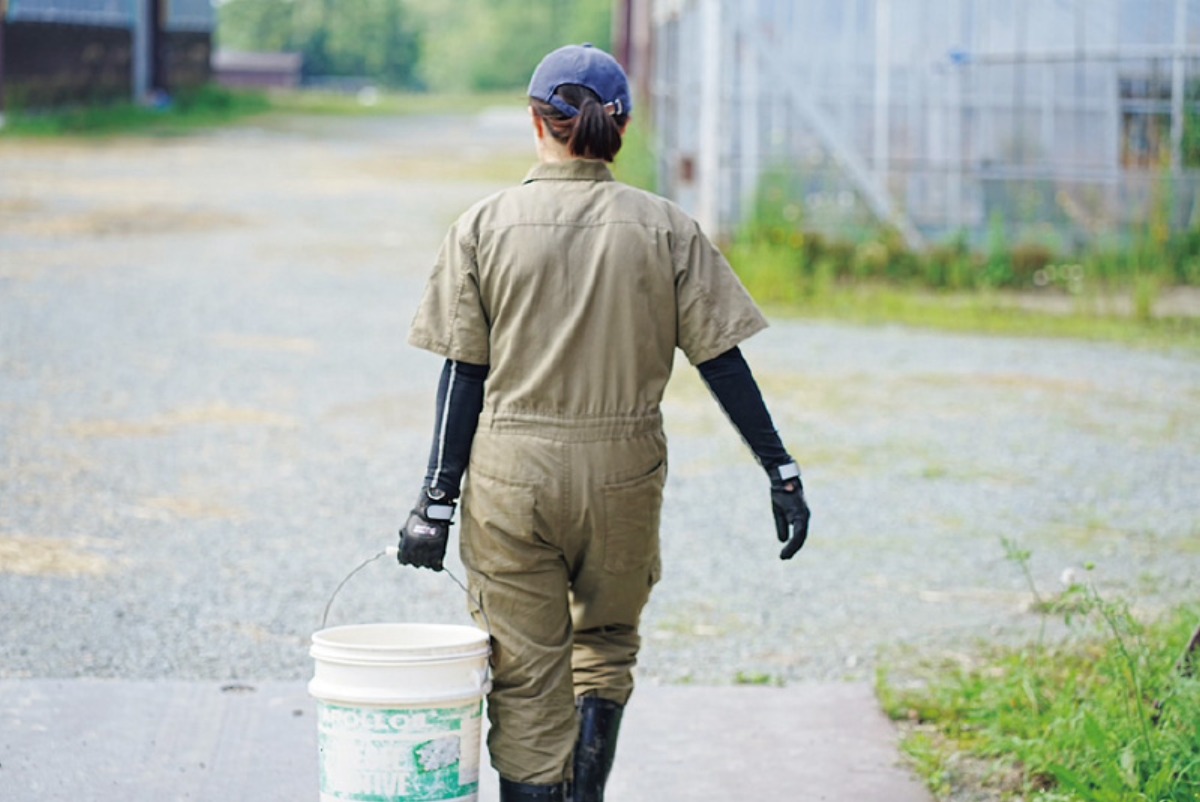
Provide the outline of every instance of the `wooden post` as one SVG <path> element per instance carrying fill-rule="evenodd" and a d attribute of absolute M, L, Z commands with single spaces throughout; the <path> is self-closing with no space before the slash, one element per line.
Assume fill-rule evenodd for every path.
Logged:
<path fill-rule="evenodd" d="M 628 73 L 632 71 L 633 57 L 633 0 L 619 0 L 616 4 L 616 10 L 613 14 L 613 54 Z"/>

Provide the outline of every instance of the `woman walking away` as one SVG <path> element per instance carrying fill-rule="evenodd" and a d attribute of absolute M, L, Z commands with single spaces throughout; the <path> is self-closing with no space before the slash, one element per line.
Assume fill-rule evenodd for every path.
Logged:
<path fill-rule="evenodd" d="M 493 688 L 488 698 L 490 760 L 501 776 L 500 800 L 600 802 L 612 763 L 622 711 L 632 692 L 640 615 L 659 574 L 659 519 L 667 465 L 660 404 L 677 348 L 683 349 L 767 473 L 782 559 L 790 559 L 806 541 L 809 516 L 797 466 L 783 446 L 738 345 L 767 324 L 723 257 L 689 217 L 668 200 L 614 181 L 608 167 L 620 148 L 632 107 L 626 74 L 612 56 L 585 44 L 558 49 L 546 56 L 531 77 L 529 100 L 538 161 L 523 183 L 477 203 L 460 217 L 447 234 L 410 332 L 409 342 L 446 358 L 438 388 L 435 434 L 423 488 L 400 534 L 400 563 L 440 570 L 463 476 L 470 473 L 463 501 L 461 552 L 472 594 L 479 596 L 493 635 Z"/>

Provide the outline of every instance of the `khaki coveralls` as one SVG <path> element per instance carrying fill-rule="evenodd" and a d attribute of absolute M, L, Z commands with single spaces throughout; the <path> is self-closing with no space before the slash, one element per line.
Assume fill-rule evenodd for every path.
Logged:
<path fill-rule="evenodd" d="M 576 160 L 534 167 L 523 184 L 482 200 L 459 218 L 447 235 L 410 332 L 409 343 L 453 360 L 490 365 L 483 409 L 471 452 L 463 504 L 461 552 L 473 594 L 480 596 L 492 630 L 494 685 L 488 700 L 491 762 L 501 775 L 516 782 L 550 784 L 567 778 L 577 728 L 574 697 L 592 693 L 624 705 L 632 691 L 640 614 L 660 573 L 658 531 L 667 458 L 659 406 L 678 346 L 695 365 L 719 355 L 765 327 L 766 322 L 728 265 L 691 218 L 667 200 L 614 181 L 604 162 Z"/>

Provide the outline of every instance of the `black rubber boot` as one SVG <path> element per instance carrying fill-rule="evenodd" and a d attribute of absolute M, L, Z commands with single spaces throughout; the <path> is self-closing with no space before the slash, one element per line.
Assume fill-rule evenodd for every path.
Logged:
<path fill-rule="evenodd" d="M 574 757 L 574 778 L 569 787 L 569 802 L 603 802 L 605 786 L 614 760 L 618 733 L 624 707 L 616 702 L 590 695 L 578 698 L 576 703 L 580 719 L 580 731 Z"/>
<path fill-rule="evenodd" d="M 564 787 L 562 783 L 551 785 L 534 785 L 514 782 L 500 777 L 500 802 L 564 802 L 565 798 Z"/>

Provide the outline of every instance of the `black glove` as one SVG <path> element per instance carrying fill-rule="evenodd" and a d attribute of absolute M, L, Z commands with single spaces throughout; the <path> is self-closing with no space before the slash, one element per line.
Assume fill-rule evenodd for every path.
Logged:
<path fill-rule="evenodd" d="M 771 480 L 771 497 L 778 539 L 786 544 L 780 554 L 781 560 L 789 560 L 801 549 L 807 537 L 810 512 L 805 500 L 798 466 L 793 462 L 768 470 Z"/>
<path fill-rule="evenodd" d="M 442 490 L 426 488 L 421 491 L 416 504 L 399 533 L 399 548 L 397 557 L 400 564 L 428 568 L 441 572 L 447 545 L 449 531 L 456 505 Z"/>

